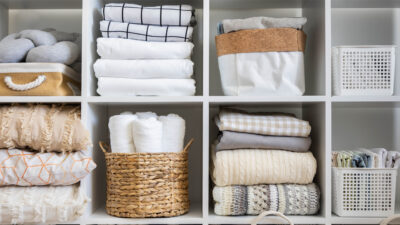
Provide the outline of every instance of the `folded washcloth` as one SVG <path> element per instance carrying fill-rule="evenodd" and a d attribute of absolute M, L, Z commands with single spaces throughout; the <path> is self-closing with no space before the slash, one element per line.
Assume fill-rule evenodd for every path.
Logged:
<path fill-rule="evenodd" d="M 151 117 L 149 118 L 137 119 L 132 122 L 132 134 L 135 146 L 136 152 L 139 153 L 159 153 L 163 152 L 162 142 L 163 130 L 163 126 L 162 122 L 158 121 L 157 118 Z"/>
<path fill-rule="evenodd" d="M 214 187 L 212 194 L 215 202 L 214 212 L 218 215 L 222 215 L 226 216 L 231 215 L 257 215 L 265 211 L 277 211 L 287 215 L 310 215 L 315 214 L 318 212 L 320 205 L 320 190 L 316 184 L 313 183 L 306 185 L 287 184 L 281 185 L 274 185 L 276 184 L 266 185 L 238 186 Z"/>
<path fill-rule="evenodd" d="M 316 173 L 317 163 L 311 152 L 302 153 L 276 150 L 242 149 L 241 150 L 227 151 L 212 151 L 212 178 L 215 184 L 219 186 L 238 185 L 272 184 L 294 183 L 297 184 L 308 184 L 312 182 Z"/>
<path fill-rule="evenodd" d="M 115 115 L 110 117 L 108 125 L 110 134 L 111 149 L 113 153 L 135 153 L 135 147 L 133 142 L 132 129 L 132 122 L 137 119 L 137 116 L 130 113 L 126 113 L 119 115 Z"/>
<path fill-rule="evenodd" d="M 189 5 L 171 5 L 151 6 L 149 7 L 136 4 L 120 3 L 109 3 L 104 6 L 103 11 L 103 18 L 108 21 L 125 22 L 140 24 L 146 24 L 162 26 L 162 25 L 166 25 L 185 26 L 190 25 L 193 19 L 194 13 L 193 7 Z"/>
<path fill-rule="evenodd" d="M 174 79 L 183 79 L 190 78 L 193 74 L 193 68 L 194 64 L 191 60 L 187 59 L 149 60 L 118 60 L 102 59 L 98 59 L 94 65 L 94 69 L 96 77 L 108 77 L 121 78 L 144 79 L 152 79 L 156 78 L 159 79 L 163 78 Z"/>
<path fill-rule="evenodd" d="M 234 31 L 250 29 L 256 29 L 279 28 L 289 28 L 300 29 L 304 26 L 307 21 L 306 17 L 290 18 L 285 18 L 263 17 L 250 17 L 252 18 L 240 19 L 226 19 L 222 21 L 222 22 L 218 24 L 218 34 L 227 33 Z"/>
<path fill-rule="evenodd" d="M 311 137 L 294 137 L 274 136 L 270 136 L 253 134 L 237 132 L 227 131 L 223 131 L 222 135 L 216 147 L 217 151 L 223 150 L 246 149 L 275 149 L 292 151 L 299 152 L 304 152 L 309 150 L 311 143 Z"/>
<path fill-rule="evenodd" d="M 137 40 L 143 41 L 158 42 L 190 42 L 192 38 L 193 31 L 193 27 L 187 26 L 166 26 L 150 25 L 146 25 L 127 23 L 108 21 L 100 21 L 100 30 L 104 38 L 121 38 Z"/>
<path fill-rule="evenodd" d="M 386 162 L 388 151 L 386 149 L 382 148 L 373 148 L 371 149 L 367 149 L 370 151 L 377 154 L 378 158 L 377 161 L 378 159 L 378 166 L 375 168 L 385 168 L 386 166 Z"/>
<path fill-rule="evenodd" d="M 185 128 L 185 120 L 179 116 L 175 114 L 170 114 L 166 116 L 160 116 L 158 120 L 162 122 L 163 127 L 162 144 L 163 152 L 180 152 L 182 151 L 184 146 Z"/>
<path fill-rule="evenodd" d="M 400 164 L 400 152 L 392 151 L 388 151 L 387 156 L 386 164 L 386 168 L 399 168 Z"/>
<path fill-rule="evenodd" d="M 370 151 L 372 150 L 361 148 L 357 149 L 358 152 L 363 152 L 361 153 L 367 154 L 368 166 L 368 168 L 383 168 L 385 167 L 381 167 L 380 162 L 379 155 L 377 153 Z"/>
<path fill-rule="evenodd" d="M 135 40 L 124 39 L 116 38 L 97 38 L 97 52 L 102 59 L 168 59 L 189 59 L 192 53 L 193 47 L 194 47 L 193 43 L 187 42 L 146 42 Z"/>
<path fill-rule="evenodd" d="M 195 94 L 195 81 L 192 79 L 137 79 L 119 78 L 100 77 L 98 80 L 98 87 L 97 92 L 102 96 L 191 96 Z"/>
<path fill-rule="evenodd" d="M 216 123 L 220 131 L 224 131 L 226 130 L 230 131 L 243 132 L 257 134 L 269 135 L 282 136 L 289 136 L 308 137 L 311 131 L 311 127 L 308 121 L 298 119 L 291 115 L 276 113 L 249 113 L 237 110 L 222 109 L 219 114 L 216 118 Z"/>

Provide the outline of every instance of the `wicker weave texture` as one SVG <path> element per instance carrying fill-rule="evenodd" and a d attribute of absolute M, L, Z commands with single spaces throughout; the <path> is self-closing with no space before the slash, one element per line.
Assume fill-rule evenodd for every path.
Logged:
<path fill-rule="evenodd" d="M 104 148 L 104 144 L 100 143 L 105 155 L 107 170 L 106 174 L 107 186 L 107 191 L 106 210 L 108 214 L 119 217 L 134 218 L 161 217 L 169 217 L 181 215 L 189 211 L 188 181 L 188 149 L 192 141 L 192 139 L 182 152 L 178 153 L 135 153 L 131 154 L 121 153 L 110 153 Z"/>

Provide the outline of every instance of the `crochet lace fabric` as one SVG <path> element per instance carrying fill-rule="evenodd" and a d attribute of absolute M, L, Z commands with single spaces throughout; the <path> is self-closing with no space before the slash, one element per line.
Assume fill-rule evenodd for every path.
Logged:
<path fill-rule="evenodd" d="M 319 208 L 320 192 L 318 186 L 313 183 L 306 185 L 287 184 L 283 185 L 268 185 L 238 186 L 214 187 L 213 192 L 213 197 L 215 202 L 215 206 L 214 210 L 217 215 L 256 215 L 261 213 L 264 211 L 278 211 L 287 215 L 309 215 L 318 213 Z"/>
<path fill-rule="evenodd" d="M 80 114 L 79 107 L 74 106 L 38 105 L 14 105 L 12 106 L 4 106 L 0 107 L 0 148 L 30 148 L 33 150 L 44 152 L 50 152 L 55 151 L 60 152 L 64 152 L 76 150 L 84 150 L 91 145 L 89 132 L 85 128 L 80 120 Z"/>

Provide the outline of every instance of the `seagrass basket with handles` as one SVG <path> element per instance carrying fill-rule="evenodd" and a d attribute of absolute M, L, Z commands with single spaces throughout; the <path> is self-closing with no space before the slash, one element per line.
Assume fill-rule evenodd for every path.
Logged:
<path fill-rule="evenodd" d="M 106 210 L 108 214 L 116 217 L 135 218 L 166 217 L 171 217 L 186 214 L 189 210 L 188 179 L 188 150 L 193 142 L 192 138 L 185 147 L 182 152 L 176 153 L 112 153 L 109 145 L 99 141 L 100 147 L 105 154 L 106 164 L 106 181 L 107 185 L 106 202 Z"/>

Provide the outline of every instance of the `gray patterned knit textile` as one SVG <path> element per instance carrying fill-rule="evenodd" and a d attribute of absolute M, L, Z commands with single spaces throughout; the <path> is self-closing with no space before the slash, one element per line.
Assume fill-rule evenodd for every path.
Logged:
<path fill-rule="evenodd" d="M 213 192 L 213 197 L 215 202 L 215 206 L 214 210 L 217 215 L 256 215 L 268 210 L 280 212 L 287 215 L 310 215 L 315 214 L 319 211 L 320 192 L 318 186 L 312 183 L 307 185 L 286 184 L 282 185 L 265 185 L 243 186 L 238 186 L 214 187 Z"/>

